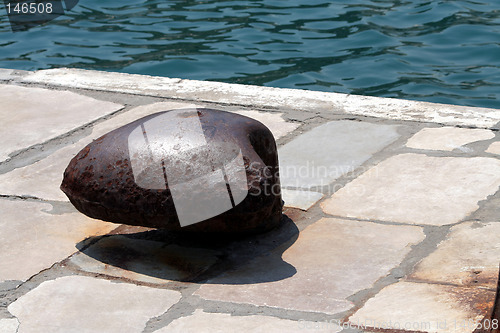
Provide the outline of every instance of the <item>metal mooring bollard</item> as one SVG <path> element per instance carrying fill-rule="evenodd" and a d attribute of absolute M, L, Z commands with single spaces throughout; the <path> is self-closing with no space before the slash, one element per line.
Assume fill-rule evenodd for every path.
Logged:
<path fill-rule="evenodd" d="M 500 333 L 500 271 L 497 283 L 497 288 L 495 301 L 493 309 L 492 308 L 491 322 L 494 323 L 496 328 L 492 328 L 492 333 Z"/>
<path fill-rule="evenodd" d="M 497 287 L 496 294 L 493 307 L 491 310 L 479 324 L 474 333 L 500 333 L 500 271 L 499 276 L 497 282 Z"/>
<path fill-rule="evenodd" d="M 281 219 L 282 207 L 277 150 L 274 137 L 267 127 L 253 119 L 233 113 L 208 109 L 179 109 L 158 113 L 142 118 L 106 134 L 88 145 L 73 158 L 65 171 L 61 188 L 79 211 L 91 217 L 107 221 L 132 225 L 195 232 L 243 233 L 266 231 L 278 225 Z"/>

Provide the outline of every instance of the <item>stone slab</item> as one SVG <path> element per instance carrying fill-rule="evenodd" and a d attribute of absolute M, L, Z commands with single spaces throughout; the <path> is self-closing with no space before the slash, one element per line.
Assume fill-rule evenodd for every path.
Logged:
<path fill-rule="evenodd" d="M 113 91 L 198 101 L 222 103 L 259 108 L 276 108 L 296 110 L 313 113 L 324 112 L 331 114 L 349 114 L 363 116 L 412 121 L 431 122 L 442 124 L 480 127 L 487 128 L 495 126 L 500 120 L 500 110 L 482 108 L 383 98 L 311 91 L 296 89 L 285 89 L 204 81 L 173 79 L 140 75 L 61 68 L 36 71 L 22 77 L 21 82 L 48 84 L 48 85 L 109 91 Z"/>
<path fill-rule="evenodd" d="M 5 333 L 17 333 L 18 331 L 19 322 L 18 321 L 16 318 L 11 318 L 9 319 L 0 319 L 0 332 Z"/>
<path fill-rule="evenodd" d="M 109 223 L 91 219 L 77 212 L 51 214 L 52 205 L 44 203 L 20 201 L 0 200 L 0 210 L 2 214 L 0 221 L 0 282 L 8 280 L 26 280 L 41 271 L 66 258 L 77 251 L 75 244 L 91 236 L 105 234 L 116 228 L 116 224 Z"/>
<path fill-rule="evenodd" d="M 273 113 L 267 112 L 251 111 L 241 110 L 235 112 L 235 113 L 252 118 L 259 121 L 269 128 L 273 134 L 273 135 L 276 140 L 292 132 L 301 125 L 298 123 L 288 122 L 283 119 L 283 113 Z"/>
<path fill-rule="evenodd" d="M 98 100 L 67 91 L 60 91 L 37 88 L 0 84 L 0 121 L 2 125 L 0 132 L 2 139 L 0 147 L 0 160 L 6 160 L 12 153 L 49 140 L 78 128 L 88 123 L 121 109 L 124 106 L 114 103 Z"/>
<path fill-rule="evenodd" d="M 303 210 L 307 210 L 310 208 L 324 196 L 322 193 L 311 191 L 297 190 L 293 190 L 281 189 L 282 197 L 285 203 L 284 206 L 289 207 L 298 208 Z"/>
<path fill-rule="evenodd" d="M 350 295 L 372 286 L 375 281 L 388 274 L 390 270 L 399 264 L 410 250 L 411 246 L 425 239 L 421 227 L 381 225 L 369 222 L 350 221 L 330 218 L 323 218 L 300 233 L 296 242 L 287 249 L 283 246 L 267 256 L 258 258 L 246 265 L 212 280 L 201 286 L 195 293 L 205 299 L 274 307 L 295 310 L 333 314 L 350 309 L 354 305 L 347 299 Z"/>
<path fill-rule="evenodd" d="M 487 148 L 486 152 L 494 154 L 500 155 L 500 142 L 494 142 Z"/>
<path fill-rule="evenodd" d="M 105 280 L 81 276 L 68 276 L 45 282 L 18 299 L 8 307 L 8 311 L 18 318 L 20 323 L 18 333 L 43 332 L 61 333 L 74 332 L 142 332 L 146 326 L 147 321 L 166 312 L 169 308 L 180 300 L 181 294 L 176 291 L 139 286 L 125 283 L 117 283 Z"/>
<path fill-rule="evenodd" d="M 331 110 L 341 107 L 342 101 L 346 99 L 347 94 L 329 93 L 292 89 L 287 89 L 215 82 L 209 81 L 186 80 L 140 75 L 63 68 L 37 71 L 23 77 L 22 82 L 31 83 L 42 83 L 58 86 L 120 92 L 153 96 L 182 99 L 200 102 L 214 102 L 223 104 L 240 105 L 262 108 L 289 108 L 315 112 L 319 108 Z"/>
<path fill-rule="evenodd" d="M 344 112 L 352 114 L 370 117 L 376 117 L 401 120 L 406 121 L 429 122 L 455 126 L 469 126 L 481 128 L 493 128 L 500 120 L 500 112 L 496 109 L 462 106 L 455 105 L 413 101 L 401 99 L 354 95 L 349 95 L 344 102 Z"/>
<path fill-rule="evenodd" d="M 414 279 L 433 282 L 448 283 L 467 286 L 478 286 L 495 289 L 497 284 L 500 261 L 500 222 L 485 223 L 475 222 L 467 222 L 453 227 L 445 240 L 440 243 L 435 251 L 421 261 L 416 267 L 414 272 L 410 275 L 409 279 Z"/>
<path fill-rule="evenodd" d="M 190 280 L 202 273 L 216 263 L 219 252 L 207 249 L 182 247 L 177 245 L 167 245 L 161 242 L 130 238 L 118 235 L 114 235 L 100 240 L 83 251 L 72 256 L 70 262 L 84 271 L 142 282 L 159 284 L 168 282 L 170 280 Z"/>
<path fill-rule="evenodd" d="M 404 154 L 391 157 L 372 168 L 335 193 L 328 199 L 322 202 L 321 206 L 326 213 L 339 216 L 427 225 L 444 225 L 459 222 L 477 209 L 479 201 L 486 199 L 488 195 L 495 193 L 500 185 L 500 161 L 496 159 L 479 157 L 470 158 L 448 157 L 431 157 L 419 154 Z"/>
<path fill-rule="evenodd" d="M 207 313 L 200 309 L 196 309 L 192 315 L 176 319 L 167 326 L 154 332 L 155 333 L 195 332 L 216 333 L 225 332 L 232 333 L 263 332 L 270 333 L 295 332 L 297 333 L 312 330 L 313 332 L 330 333 L 340 332 L 342 329 L 334 321 L 330 322 L 314 322 L 302 320 L 296 321 L 260 315 L 237 316 L 223 313 Z"/>
<path fill-rule="evenodd" d="M 313 113 L 305 112 L 301 110 L 287 110 L 287 114 L 286 112 L 285 117 L 287 120 L 294 121 L 303 122 L 309 119 L 313 118 L 317 116 L 317 113 Z"/>
<path fill-rule="evenodd" d="M 495 293 L 477 288 L 460 288 L 451 286 L 408 282 L 400 282 L 384 288 L 374 297 L 368 300 L 362 308 L 349 318 L 350 323 L 362 328 L 367 327 L 382 329 L 401 329 L 409 331 L 472 333 L 476 324 L 480 322 L 493 303 Z"/>
<path fill-rule="evenodd" d="M 408 147 L 418 149 L 434 150 L 451 151 L 457 149 L 469 153 L 470 149 L 462 146 L 473 142 L 491 139 L 495 137 L 494 133 L 492 131 L 483 129 L 472 129 L 452 127 L 441 127 L 439 128 L 425 128 L 421 130 L 409 139 L 406 145 Z"/>
<path fill-rule="evenodd" d="M 327 185 L 342 175 L 353 171 L 379 151 L 394 141 L 399 137 L 397 126 L 376 124 L 366 122 L 346 121 L 334 121 L 319 126 L 299 136 L 279 149 L 280 169 L 280 180 L 283 187 L 293 187 L 306 189 L 311 187 Z"/>
<path fill-rule="evenodd" d="M 129 123 L 139 118 L 158 112 L 178 108 L 183 108 L 196 107 L 195 105 L 186 103 L 168 102 L 161 102 L 137 107 L 116 116 L 94 126 L 90 135 L 83 138 L 74 144 L 60 149 L 44 159 L 25 167 L 19 168 L 0 176 L 0 194 L 9 195 L 28 196 L 32 196 L 49 200 L 68 201 L 68 199 L 65 195 L 59 188 L 63 178 L 64 171 L 72 158 L 83 148 L 89 143 L 110 131 Z"/>
<path fill-rule="evenodd" d="M 0 68 L 0 80 L 7 80 L 11 79 L 11 74 L 15 71 L 12 69 L 6 69 Z"/>

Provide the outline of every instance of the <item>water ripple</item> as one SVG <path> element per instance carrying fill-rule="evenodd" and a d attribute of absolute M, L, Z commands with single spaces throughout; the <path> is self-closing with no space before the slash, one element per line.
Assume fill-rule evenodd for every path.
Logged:
<path fill-rule="evenodd" d="M 12 33 L 5 15 L 0 17 L 0 67 L 30 70 L 63 67 L 73 67 L 185 78 L 370 95 L 499 108 L 500 80 L 500 5 L 482 1 L 395 1 L 381 0 L 327 1 L 319 0 L 187 1 L 133 0 L 125 2 L 116 0 L 84 0 L 66 15 L 43 26 L 24 32 Z"/>

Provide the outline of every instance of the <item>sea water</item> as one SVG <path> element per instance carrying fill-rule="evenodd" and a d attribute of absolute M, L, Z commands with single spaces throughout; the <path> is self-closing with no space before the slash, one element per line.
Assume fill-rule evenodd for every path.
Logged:
<path fill-rule="evenodd" d="M 78 4 L 64 15 L 41 26 L 20 32 L 12 32 L 4 7 L 0 10 L 0 67 L 28 70 L 68 67 L 237 83 L 398 98 L 484 107 L 500 108 L 500 1 L 403 1 L 369 0 L 335 1 L 313 0 L 198 1 L 158 0 L 147 1 L 131 0 L 81 0 Z"/>

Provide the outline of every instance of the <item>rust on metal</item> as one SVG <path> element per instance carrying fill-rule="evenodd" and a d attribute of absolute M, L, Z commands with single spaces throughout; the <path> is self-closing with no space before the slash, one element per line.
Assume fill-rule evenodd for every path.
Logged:
<path fill-rule="evenodd" d="M 499 273 L 497 281 L 497 287 L 494 301 L 492 306 L 483 320 L 479 323 L 478 328 L 473 333 L 500 333 L 500 266 L 499 268 Z"/>
<path fill-rule="evenodd" d="M 277 149 L 274 137 L 267 127 L 253 119 L 233 113 L 208 109 L 183 109 L 161 112 L 142 118 L 106 134 L 85 147 L 72 159 L 65 172 L 61 188 L 78 210 L 91 217 L 117 223 L 146 227 L 195 232 L 249 233 L 267 230 L 279 224 L 283 205 L 280 191 Z M 224 199 L 229 206 L 223 209 L 216 205 Z M 187 216 L 183 222 L 179 216 Z M 198 198 L 196 203 L 192 198 Z"/>

